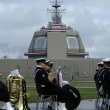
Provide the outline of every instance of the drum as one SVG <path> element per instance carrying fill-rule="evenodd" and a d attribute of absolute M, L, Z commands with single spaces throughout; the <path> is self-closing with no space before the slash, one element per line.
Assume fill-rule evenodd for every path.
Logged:
<path fill-rule="evenodd" d="M 76 88 L 72 87 L 69 85 L 65 85 L 62 87 L 72 92 L 73 93 L 73 97 L 71 101 L 67 102 L 66 101 L 65 107 L 66 105 L 67 110 L 71 110 L 72 108 L 72 110 L 77 108 L 80 103 L 81 99 L 80 93 L 79 92 Z"/>

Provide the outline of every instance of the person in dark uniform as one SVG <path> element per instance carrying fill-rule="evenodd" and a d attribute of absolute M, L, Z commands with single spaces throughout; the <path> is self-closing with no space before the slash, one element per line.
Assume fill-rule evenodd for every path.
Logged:
<path fill-rule="evenodd" d="M 105 73 L 103 72 L 105 70 L 105 65 L 103 64 L 103 67 L 100 68 L 97 73 L 97 81 L 101 82 L 103 78 L 103 74 Z M 103 62 L 104 63 L 104 62 Z"/>
<path fill-rule="evenodd" d="M 103 59 L 104 67 L 102 73 L 103 75 L 102 80 L 102 84 L 105 95 L 107 93 L 110 99 L 110 58 L 105 58 L 107 59 Z"/>
<path fill-rule="evenodd" d="M 0 101 L 9 102 L 9 94 L 7 86 L 1 81 L 0 82 Z"/>
<path fill-rule="evenodd" d="M 58 85 L 54 84 L 53 82 L 49 81 L 48 76 L 48 71 L 50 67 L 49 64 L 50 61 L 44 58 L 41 58 L 36 60 L 37 66 L 35 72 L 35 81 L 37 89 L 37 91 L 39 94 L 48 95 L 57 95 L 58 101 L 65 103 L 67 110 L 73 110 L 77 107 L 74 102 L 74 99 L 78 96 L 72 93 L 72 92 L 64 88 L 62 88 Z"/>
<path fill-rule="evenodd" d="M 95 72 L 94 78 L 96 86 L 97 92 L 98 92 L 101 86 L 101 83 L 99 79 L 101 71 L 100 70 L 102 70 L 104 67 L 104 63 L 103 62 L 99 62 L 97 65 L 99 66 L 96 68 L 96 74 Z M 100 73 L 98 72 L 100 71 Z"/>
<path fill-rule="evenodd" d="M 3 102 L 5 104 L 0 106 L 0 110 L 14 110 L 14 109 L 11 105 L 9 101 L 9 94 L 7 86 L 1 81 L 0 82 L 0 102 Z"/>
<path fill-rule="evenodd" d="M 94 76 L 94 80 L 98 80 L 98 75 L 100 74 L 98 74 L 100 70 L 104 67 L 104 63 L 102 62 L 100 62 L 96 65 L 99 67 L 96 68 L 96 72 Z"/>

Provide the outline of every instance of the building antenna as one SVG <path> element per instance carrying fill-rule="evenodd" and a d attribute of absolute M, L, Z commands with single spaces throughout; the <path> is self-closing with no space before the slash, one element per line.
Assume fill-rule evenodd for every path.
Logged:
<path fill-rule="evenodd" d="M 61 19 L 61 13 L 62 13 L 66 10 L 64 9 L 58 9 L 62 6 L 61 5 L 63 2 L 56 0 L 53 2 L 51 2 L 52 6 L 53 9 L 47 9 L 47 12 L 48 10 L 51 14 L 52 12 L 52 18 L 53 24 L 60 24 L 62 22 Z"/>

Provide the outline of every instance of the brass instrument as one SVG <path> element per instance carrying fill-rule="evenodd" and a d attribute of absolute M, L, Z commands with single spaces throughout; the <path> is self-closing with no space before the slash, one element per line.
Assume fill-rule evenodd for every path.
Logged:
<path fill-rule="evenodd" d="M 10 74 L 7 78 L 8 89 L 10 94 L 10 101 L 12 104 L 16 109 L 17 110 L 29 110 L 29 108 L 27 102 L 26 86 L 26 84 L 23 76 L 19 75 L 21 74 L 13 76 Z"/>
<path fill-rule="evenodd" d="M 48 72 L 48 77 L 49 81 L 57 85 L 58 85 L 58 79 L 55 73 L 50 72 L 49 74 Z"/>

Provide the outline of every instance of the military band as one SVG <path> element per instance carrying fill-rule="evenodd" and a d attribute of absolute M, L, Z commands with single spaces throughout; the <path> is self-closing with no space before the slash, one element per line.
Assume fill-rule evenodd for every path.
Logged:
<path fill-rule="evenodd" d="M 103 76 L 101 74 L 103 70 L 104 66 L 104 63 L 103 62 L 99 62 L 97 65 L 96 72 L 94 76 L 94 78 L 96 86 L 97 92 L 98 92 L 101 86 L 101 79 L 100 81 L 101 78 L 99 77 Z"/>
<path fill-rule="evenodd" d="M 38 94 L 49 95 L 49 96 L 53 95 L 57 95 L 57 101 L 63 103 L 65 103 L 65 106 L 67 110 L 75 110 L 78 106 L 80 104 L 81 98 L 79 91 L 75 88 L 69 85 L 69 83 L 65 81 L 66 83 L 63 84 L 63 82 L 61 70 L 56 72 L 51 70 L 54 68 L 52 68 L 54 63 L 49 60 L 45 58 L 38 58 L 40 59 L 36 59 L 36 66 L 34 78 Z M 24 77 L 20 75 L 18 70 L 14 70 L 8 75 L 7 80 L 7 86 L 3 83 L 0 80 L 0 101 L 1 101 L 5 102 L 7 107 L 5 107 L 5 110 L 30 110 L 30 108 L 28 106 L 27 96 L 26 89 L 26 83 Z M 94 76 L 94 79 L 96 83 L 97 92 L 101 95 L 103 90 L 103 96 L 106 96 L 110 98 L 110 58 L 105 58 L 107 59 L 104 59 L 100 62 L 97 65 L 96 72 Z M 52 110 L 52 107 L 48 109 L 48 110 Z M 2 110 L 1 107 L 0 110 Z M 16 71 L 18 72 L 15 72 Z"/>
<path fill-rule="evenodd" d="M 79 104 L 81 99 L 79 91 L 76 88 L 72 87 L 68 84 L 62 85 L 61 87 L 61 80 L 60 80 L 62 77 L 60 73 L 58 75 L 58 73 L 56 74 L 51 71 L 53 66 L 53 62 L 52 62 L 47 59 L 43 58 L 40 58 L 36 60 L 36 64 L 35 77 L 34 77 L 37 90 L 38 94 L 49 95 L 57 95 L 57 101 L 60 102 L 65 103 L 67 110 L 74 110 Z M 10 110 L 30 110 L 30 108 L 28 106 L 26 90 L 26 83 L 23 76 L 20 75 L 18 69 L 11 71 L 7 78 L 7 86 L 5 86 L 1 81 L 0 84 L 0 92 L 4 92 L 0 94 L 4 94 L 2 95 L 0 95 L 0 101 L 8 102 L 10 103 Z M 47 109 L 50 110 L 52 110 L 52 107 L 51 107 Z M 9 108 L 8 109 L 5 110 L 8 110 Z"/>

